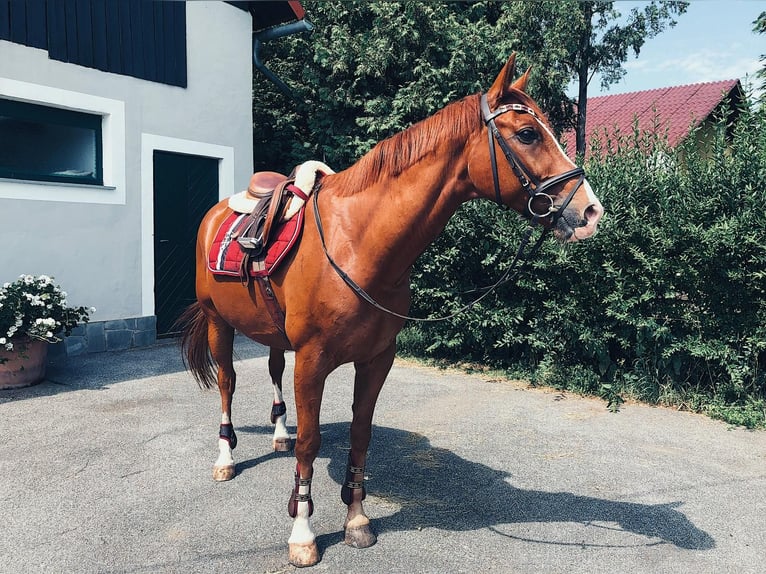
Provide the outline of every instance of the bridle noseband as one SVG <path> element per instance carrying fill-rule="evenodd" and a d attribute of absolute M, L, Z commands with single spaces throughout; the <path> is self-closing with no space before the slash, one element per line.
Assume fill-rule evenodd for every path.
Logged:
<path fill-rule="evenodd" d="M 554 225 L 562 214 L 585 179 L 585 173 L 582 167 L 576 167 L 563 173 L 541 181 L 536 178 L 510 146 L 497 127 L 495 122 L 495 118 L 507 112 L 527 113 L 545 128 L 544 124 L 532 108 L 518 103 L 506 104 L 499 107 L 494 111 L 490 111 L 486 94 L 482 94 L 480 102 L 482 119 L 487 127 L 489 143 L 489 152 L 495 192 L 495 201 L 505 209 L 509 208 L 502 202 L 495 149 L 495 139 L 503 152 L 513 172 L 517 177 L 528 197 L 527 208 L 533 222 L 537 222 L 541 219 L 550 215 Z M 576 177 L 580 178 L 561 204 L 555 204 L 555 196 L 548 193 L 550 189 L 559 184 Z M 545 212 L 537 212 L 533 204 L 535 200 L 543 197 L 546 207 Z"/>

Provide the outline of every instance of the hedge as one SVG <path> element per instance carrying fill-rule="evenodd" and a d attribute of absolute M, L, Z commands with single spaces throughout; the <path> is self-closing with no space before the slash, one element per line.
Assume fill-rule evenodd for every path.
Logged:
<path fill-rule="evenodd" d="M 719 122 L 711 143 L 703 150 L 690 138 L 675 150 L 668 149 L 661 134 L 634 133 L 616 137 L 601 150 L 595 144 L 586 166 L 588 179 L 607 210 L 597 236 L 584 242 L 562 245 L 548 239 L 523 274 L 454 320 L 432 324 L 409 323 L 398 338 L 403 353 L 457 362 L 476 362 L 529 378 L 533 383 L 604 396 L 614 408 L 627 397 L 702 412 L 750 427 L 766 425 L 766 112 L 743 109 L 735 126 Z M 488 202 L 466 203 L 413 269 L 413 314 L 426 316 L 457 308 L 476 295 L 476 288 L 490 284 L 505 270 L 527 225 Z"/>

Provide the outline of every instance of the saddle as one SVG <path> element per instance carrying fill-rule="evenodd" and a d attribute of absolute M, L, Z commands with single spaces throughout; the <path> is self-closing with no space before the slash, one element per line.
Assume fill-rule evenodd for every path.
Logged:
<path fill-rule="evenodd" d="M 281 262 L 296 242 L 302 228 L 304 207 L 317 182 L 324 176 L 336 172 L 320 161 L 307 161 L 295 168 L 290 176 L 268 171 L 258 172 L 252 175 L 247 190 L 230 197 L 228 205 L 232 213 L 221 225 L 208 255 L 208 267 L 212 273 L 239 277 L 244 285 L 253 277 L 272 320 L 283 336 L 287 349 L 292 348 L 285 331 L 285 316 L 271 286 L 269 275 Z"/>
<path fill-rule="evenodd" d="M 245 194 L 247 199 L 256 201 L 255 207 L 238 228 L 233 237 L 251 258 L 260 256 L 269 244 L 273 230 L 282 219 L 291 196 L 296 195 L 304 201 L 308 198 L 305 193 L 294 185 L 294 176 L 289 177 L 276 172 L 264 171 L 253 174 Z"/>

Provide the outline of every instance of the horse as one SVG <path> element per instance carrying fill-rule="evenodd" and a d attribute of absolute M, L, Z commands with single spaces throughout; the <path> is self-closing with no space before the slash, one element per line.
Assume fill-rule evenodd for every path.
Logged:
<path fill-rule="evenodd" d="M 594 234 L 604 211 L 583 173 L 564 153 L 542 111 L 526 92 L 530 69 L 515 80 L 515 54 L 510 57 L 488 91 L 453 102 L 431 116 L 381 142 L 348 169 L 323 176 L 314 190 L 315 218 L 306 217 L 298 243 L 273 275 L 268 295 L 250 282 L 212 275 L 206 259 L 219 224 L 232 213 L 225 200 L 210 209 L 199 227 L 196 251 L 196 301 L 185 311 L 182 344 L 185 363 L 201 387 L 220 389 L 221 423 L 213 479 L 224 482 L 236 475 L 232 449 L 236 446 L 231 407 L 236 381 L 232 355 L 235 330 L 270 348 L 268 368 L 274 392 L 271 419 L 275 427 L 273 445 L 276 450 L 290 449 L 282 391 L 285 350 L 295 351 L 294 388 L 297 429 L 293 450 L 296 460 L 293 490 L 288 506 L 293 522 L 288 544 L 290 564 L 309 567 L 320 561 L 312 519 L 311 481 L 320 445 L 320 409 L 326 377 L 340 365 L 353 362 L 355 369 L 349 455 L 341 497 L 347 508 L 344 526 L 346 544 L 365 549 L 378 540 L 363 507 L 365 465 L 376 401 L 394 360 L 397 334 L 404 325 L 410 304 L 410 270 L 416 259 L 438 235 L 462 203 L 479 198 L 493 200 L 551 231 L 562 242 L 586 239 Z M 284 323 L 274 320 L 275 301 Z"/>

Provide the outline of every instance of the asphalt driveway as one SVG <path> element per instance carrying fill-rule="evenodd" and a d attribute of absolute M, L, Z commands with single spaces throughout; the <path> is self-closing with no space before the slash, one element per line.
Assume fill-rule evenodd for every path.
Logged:
<path fill-rule="evenodd" d="M 339 496 L 345 465 L 353 370 L 341 367 L 327 382 L 322 413 L 323 442 L 314 478 L 315 522 L 322 561 L 308 572 L 364 573 L 766 573 L 766 433 L 738 429 L 695 415 L 633 404 L 610 414 L 601 401 L 397 361 L 379 402 L 368 467 L 368 512 L 379 535 L 378 545 L 363 551 L 344 546 L 342 528 L 345 511 Z M 213 483 L 210 471 L 217 452 L 218 394 L 200 390 L 183 369 L 177 347 L 168 344 L 140 350 L 77 357 L 50 369 L 46 382 L 28 389 L 0 393 L 0 573 L 234 572 L 277 573 L 294 571 L 286 562 L 290 521 L 285 510 L 295 464 L 290 454 L 271 453 L 270 389 L 265 348 L 238 338 L 238 386 L 232 418 L 239 436 L 237 477 L 227 483 Z M 289 427 L 295 422 L 291 386 L 285 385 Z M 288 355 L 287 381 L 292 374 L 292 355 Z"/>

